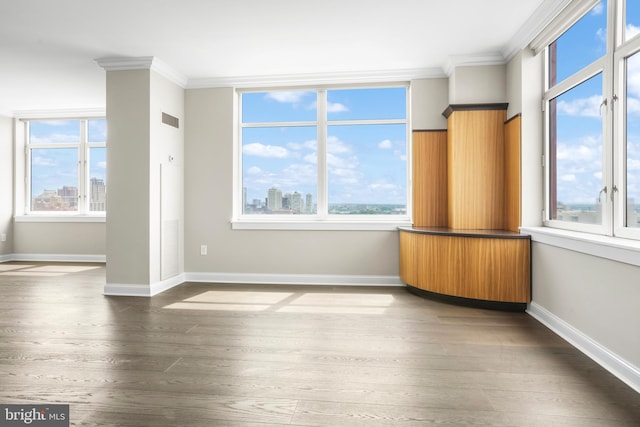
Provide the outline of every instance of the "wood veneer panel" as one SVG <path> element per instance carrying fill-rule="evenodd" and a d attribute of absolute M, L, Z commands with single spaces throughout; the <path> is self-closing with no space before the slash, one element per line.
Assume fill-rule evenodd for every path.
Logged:
<path fill-rule="evenodd" d="M 400 265 L 400 277 L 403 282 L 417 287 L 418 279 L 418 250 L 417 246 L 418 240 L 418 236 L 413 233 L 399 232 L 399 245 L 400 257 L 399 261 Z"/>
<path fill-rule="evenodd" d="M 480 111 L 455 111 L 448 117 L 448 226 L 457 229 L 504 229 L 504 124 L 507 111 L 501 110 Z"/>
<path fill-rule="evenodd" d="M 505 222 L 504 226 L 506 230 L 518 231 L 521 224 L 521 116 L 518 115 L 508 121 L 505 125 Z"/>
<path fill-rule="evenodd" d="M 413 222 L 414 226 L 430 226 L 443 227 L 447 226 L 447 131 L 413 131 Z"/>
<path fill-rule="evenodd" d="M 400 231 L 401 279 L 406 283 L 420 289 L 445 295 L 489 301 L 520 303 L 530 302 L 530 239 L 491 238 L 451 236 Z"/>

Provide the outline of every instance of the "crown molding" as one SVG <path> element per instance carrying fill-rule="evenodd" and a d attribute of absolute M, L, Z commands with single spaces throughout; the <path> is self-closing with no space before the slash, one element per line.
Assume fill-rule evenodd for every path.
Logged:
<path fill-rule="evenodd" d="M 107 71 L 141 70 L 146 69 L 154 71 L 183 88 L 186 88 L 189 79 L 187 77 L 156 57 L 150 56 L 142 57 L 113 57 L 99 58 L 95 60 L 98 65 Z"/>
<path fill-rule="evenodd" d="M 511 39 L 502 51 L 503 56 L 507 62 L 510 60 L 520 51 L 528 46 L 534 38 L 538 36 L 549 24 L 572 0 L 545 0 L 534 12 L 531 16 Z"/>
<path fill-rule="evenodd" d="M 476 55 L 461 55 L 449 56 L 446 63 L 443 67 L 444 72 L 449 78 L 454 70 L 459 67 L 472 66 L 501 65 L 506 63 L 504 56 L 500 53 L 486 53 L 488 54 Z"/>
<path fill-rule="evenodd" d="M 417 69 L 404 69 L 369 71 L 358 71 L 300 74 L 272 75 L 234 76 L 194 79 L 189 79 L 186 89 L 193 89 L 223 87 L 266 87 L 335 84 L 347 84 L 370 83 L 394 81 L 408 81 L 416 79 L 433 78 L 442 78 L 447 77 L 440 68 L 419 68 Z"/>

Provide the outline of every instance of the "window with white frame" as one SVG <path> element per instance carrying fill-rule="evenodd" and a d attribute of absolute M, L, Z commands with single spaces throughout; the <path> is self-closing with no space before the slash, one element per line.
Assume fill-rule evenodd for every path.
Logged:
<path fill-rule="evenodd" d="M 238 152 L 238 175 L 240 194 L 236 194 L 237 219 L 311 220 L 348 218 L 353 219 L 396 218 L 407 219 L 408 183 L 407 149 L 408 145 L 408 85 L 395 85 L 382 87 L 336 87 L 281 90 L 238 90 L 240 122 Z"/>
<path fill-rule="evenodd" d="M 33 120 L 25 121 L 27 176 L 27 213 L 64 214 L 104 214 L 106 210 L 106 120 L 102 117 L 88 119 L 67 119 Z"/>
<path fill-rule="evenodd" d="M 543 103 L 546 114 L 546 189 L 545 224 L 549 226 L 608 235 L 640 238 L 640 87 L 640 3 L 629 0 L 602 0 L 587 2 L 573 2 L 579 7 L 589 4 L 590 8 L 579 15 L 577 19 L 546 47 L 546 82 Z"/>

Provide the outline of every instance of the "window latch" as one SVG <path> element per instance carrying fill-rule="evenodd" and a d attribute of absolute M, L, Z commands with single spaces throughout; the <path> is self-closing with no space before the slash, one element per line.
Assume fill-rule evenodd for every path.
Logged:
<path fill-rule="evenodd" d="M 600 105 L 600 114 L 602 117 L 602 110 L 603 106 L 605 107 L 605 111 L 608 104 L 608 102 L 606 98 L 604 98 Z M 606 187 L 605 188 L 606 190 Z M 606 194 L 606 191 L 605 192 Z"/>
<path fill-rule="evenodd" d="M 607 186 L 604 186 L 600 191 L 598 195 L 598 200 L 597 198 L 598 203 L 601 203 L 601 197 L 604 192 L 605 196 L 608 192 Z"/>
<path fill-rule="evenodd" d="M 615 184 L 612 188 L 611 197 L 611 201 L 614 202 L 614 194 L 619 191 L 618 190 L 616 185 Z"/>

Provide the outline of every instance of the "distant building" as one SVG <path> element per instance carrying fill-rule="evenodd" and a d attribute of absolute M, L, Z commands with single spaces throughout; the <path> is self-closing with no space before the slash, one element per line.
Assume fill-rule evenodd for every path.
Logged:
<path fill-rule="evenodd" d="M 91 178 L 90 183 L 90 211 L 106 211 L 106 187 L 104 179 L 96 178 Z"/>
<path fill-rule="evenodd" d="M 267 199 L 267 208 L 272 211 L 278 211 L 282 210 L 282 193 L 278 188 L 273 187 L 268 190 Z"/>

